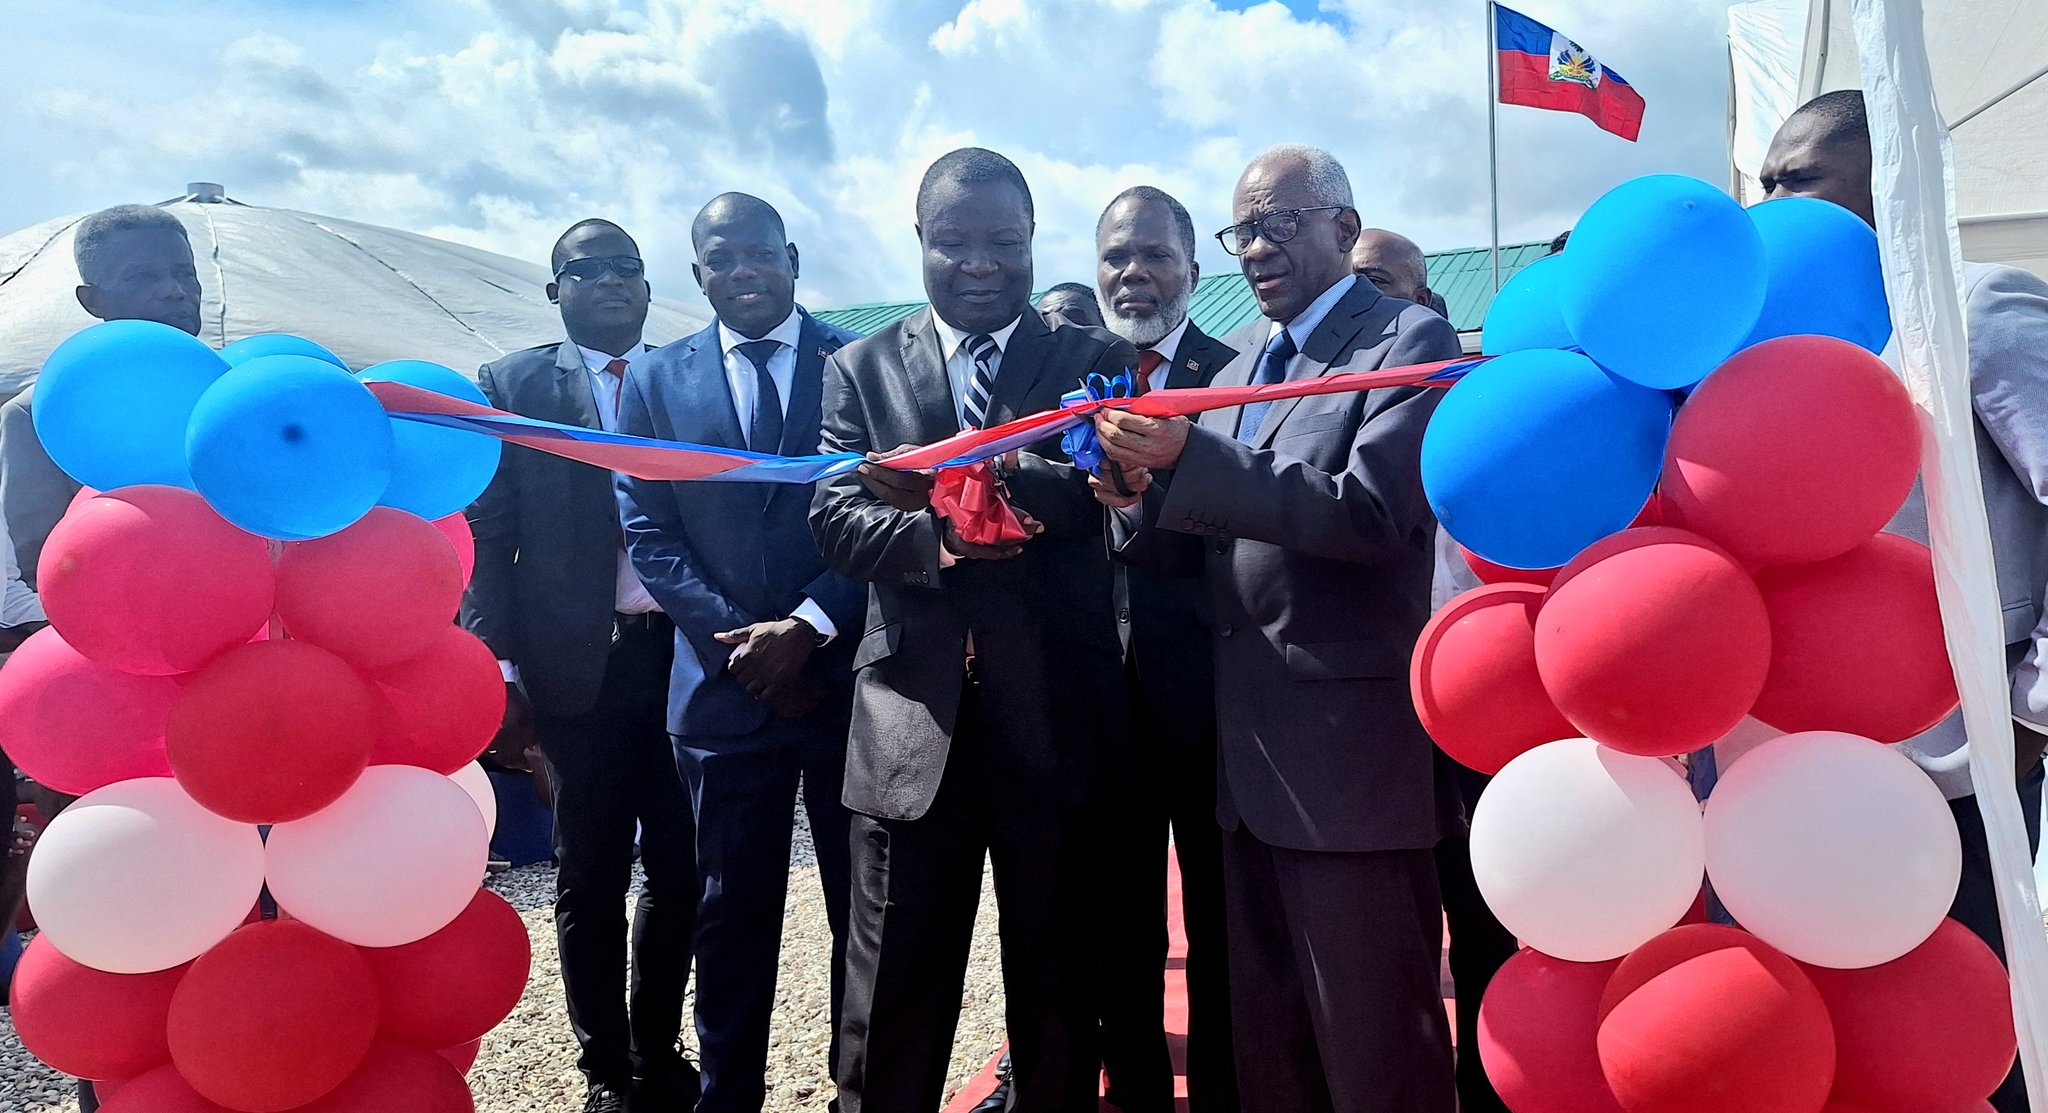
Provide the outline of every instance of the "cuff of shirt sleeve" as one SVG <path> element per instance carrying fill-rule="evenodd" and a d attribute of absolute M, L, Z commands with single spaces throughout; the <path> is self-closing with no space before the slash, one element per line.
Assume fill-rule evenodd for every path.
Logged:
<path fill-rule="evenodd" d="M 507 660 L 500 659 L 498 662 L 505 684 L 515 684 L 519 682 L 519 671 L 516 665 Z"/>
<path fill-rule="evenodd" d="M 792 612 L 791 617 L 802 620 L 814 628 L 823 640 L 820 644 L 829 644 L 838 634 L 836 626 L 821 607 L 813 599 L 806 597 Z"/>

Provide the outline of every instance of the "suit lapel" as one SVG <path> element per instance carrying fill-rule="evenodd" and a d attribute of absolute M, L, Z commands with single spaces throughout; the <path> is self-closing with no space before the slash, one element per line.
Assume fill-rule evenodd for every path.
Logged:
<path fill-rule="evenodd" d="M 557 377 L 557 388 L 565 423 L 591 429 L 603 429 L 589 372 L 575 343 L 565 340 L 558 348 L 556 361 Z"/>
<path fill-rule="evenodd" d="M 1050 331 L 1036 311 L 1027 307 L 1018 322 L 1003 353 L 991 396 L 987 424 L 994 425 L 1021 416 L 1021 406 L 1044 371 L 1050 348 Z M 1079 385 L 1078 372 L 1075 385 Z"/>
<path fill-rule="evenodd" d="M 1354 279 L 1352 288 L 1330 310 L 1303 345 L 1298 372 L 1287 375 L 1286 382 L 1321 377 L 1352 347 L 1352 342 L 1364 328 L 1372 310 L 1382 297 L 1376 287 L 1361 279 Z M 1280 427 L 1302 401 L 1301 396 L 1275 402 L 1267 409 L 1252 446 L 1262 449 L 1270 446 Z"/>
<path fill-rule="evenodd" d="M 1203 333 L 1190 322 L 1175 353 L 1175 361 L 1169 368 L 1167 387 L 1171 389 L 1185 389 L 1208 385 L 1203 379 L 1213 377 L 1210 361 L 1217 346 L 1216 342 Z"/>
<path fill-rule="evenodd" d="M 716 323 L 689 339 L 690 349 L 678 363 L 682 376 L 675 396 L 683 403 L 670 417 L 680 439 L 695 440 L 730 448 L 747 449 L 746 435 L 739 422 L 737 410 L 725 372 L 724 359 L 718 343 Z M 696 436 L 684 435 L 682 430 L 694 431 Z"/>
<path fill-rule="evenodd" d="M 916 405 L 916 426 L 906 438 L 906 443 L 923 444 L 954 435 L 960 428 L 958 414 L 941 353 L 935 318 L 928 308 L 900 326 L 901 355 L 906 381 Z M 875 449 L 886 452 L 898 446 L 877 444 Z"/>

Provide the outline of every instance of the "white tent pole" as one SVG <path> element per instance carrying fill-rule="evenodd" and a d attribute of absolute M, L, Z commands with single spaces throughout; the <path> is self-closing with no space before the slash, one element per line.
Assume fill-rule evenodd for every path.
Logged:
<path fill-rule="evenodd" d="M 2032 1109 L 2048 1108 L 2042 1070 L 2048 1051 L 2048 949 L 2014 777 L 2014 743 L 2005 664 L 2003 627 L 1977 455 L 1951 145 L 1935 97 L 1920 0 L 1853 0 L 1853 15 L 1873 144 L 1873 192 L 1887 289 L 1897 330 L 1903 377 L 1923 415 L 1923 471 L 1937 586 L 1949 652 L 1961 696 L 1973 788 L 1986 830 L 2012 984 L 2014 1015 Z"/>
<path fill-rule="evenodd" d="M 1492 289 L 1497 294 L 1501 287 L 1499 155 L 1498 142 L 1498 109 L 1499 105 L 1497 19 L 1493 0 L 1488 0 L 1484 5 L 1487 33 L 1488 114 L 1489 134 L 1489 183 L 1491 211 L 1490 253 L 1492 273 Z"/>

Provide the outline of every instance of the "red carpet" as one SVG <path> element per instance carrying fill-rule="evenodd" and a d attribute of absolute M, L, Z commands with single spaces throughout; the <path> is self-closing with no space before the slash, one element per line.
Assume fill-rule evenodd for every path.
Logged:
<path fill-rule="evenodd" d="M 1176 859 L 1168 854 L 1168 919 L 1169 949 L 1165 972 L 1165 1025 L 1175 1070 L 1175 1089 L 1179 1113 L 1186 1113 L 1186 1056 L 1188 1021 L 1188 1001 L 1185 971 L 1187 945 L 1181 903 L 1181 881 Z M 1002 1052 L 1000 1048 L 977 1075 L 965 1085 L 945 1108 L 943 1113 L 968 1113 L 995 1087 L 997 1063 Z M 1442 978 L 1442 990 L 1447 1011 L 1452 1009 L 1452 986 L 1446 966 Z M 1102 1113 L 1116 1113 L 1115 1107 L 1104 1102 L 1101 1106 Z"/>

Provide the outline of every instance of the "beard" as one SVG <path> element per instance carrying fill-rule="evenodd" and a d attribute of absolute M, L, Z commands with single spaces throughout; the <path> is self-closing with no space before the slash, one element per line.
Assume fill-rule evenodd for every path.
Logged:
<path fill-rule="evenodd" d="M 1103 304 L 1106 327 L 1113 333 L 1127 340 L 1141 350 L 1156 344 L 1186 320 L 1192 290 L 1185 287 L 1174 297 L 1166 301 L 1156 313 L 1142 316 L 1127 313 L 1117 308 L 1112 301 Z"/>

